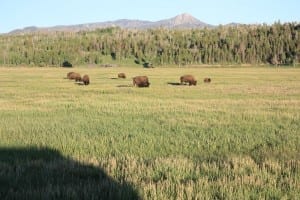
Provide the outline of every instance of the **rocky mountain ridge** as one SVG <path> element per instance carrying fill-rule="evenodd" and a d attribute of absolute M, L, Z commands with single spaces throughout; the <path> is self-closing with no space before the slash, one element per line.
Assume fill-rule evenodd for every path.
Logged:
<path fill-rule="evenodd" d="M 157 21 L 153 22 L 149 21 L 137 20 L 121 19 L 119 20 L 102 22 L 71 25 L 61 25 L 50 27 L 38 27 L 34 26 L 26 27 L 22 29 L 17 29 L 8 33 L 11 34 L 23 34 L 35 32 L 46 32 L 65 31 L 69 31 L 73 32 L 94 30 L 101 28 L 114 27 L 118 27 L 128 29 L 146 29 L 161 28 L 174 29 L 178 28 L 182 29 L 195 28 L 210 28 L 214 26 L 201 21 L 191 15 L 187 13 L 184 13 L 171 18 Z"/>

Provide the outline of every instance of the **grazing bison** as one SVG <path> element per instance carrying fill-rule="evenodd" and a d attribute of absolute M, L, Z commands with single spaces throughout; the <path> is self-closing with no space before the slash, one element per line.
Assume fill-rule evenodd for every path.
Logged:
<path fill-rule="evenodd" d="M 211 78 L 204 78 L 204 83 L 210 83 L 211 82 Z"/>
<path fill-rule="evenodd" d="M 133 86 L 142 87 L 149 87 L 150 84 L 147 76 L 137 76 L 133 78 Z"/>
<path fill-rule="evenodd" d="M 82 81 L 82 79 L 80 75 L 80 74 L 77 73 L 75 79 L 76 82 Z"/>
<path fill-rule="evenodd" d="M 125 80 L 126 76 L 125 73 L 119 73 L 118 76 L 118 78 L 124 78 Z"/>
<path fill-rule="evenodd" d="M 71 74 L 75 73 L 74 72 L 70 72 L 67 74 L 67 78 L 70 79 Z"/>
<path fill-rule="evenodd" d="M 81 81 L 81 77 L 79 73 L 76 73 L 74 72 L 70 74 L 69 77 L 70 80 L 75 80 L 77 83 L 77 81 Z"/>
<path fill-rule="evenodd" d="M 183 75 L 185 76 L 181 76 L 180 79 L 181 84 L 187 83 L 190 85 L 188 86 L 195 85 L 197 84 L 197 82 L 193 76 L 191 75 Z"/>
<path fill-rule="evenodd" d="M 90 82 L 89 76 L 88 75 L 84 75 L 82 79 L 84 85 L 88 85 Z"/>

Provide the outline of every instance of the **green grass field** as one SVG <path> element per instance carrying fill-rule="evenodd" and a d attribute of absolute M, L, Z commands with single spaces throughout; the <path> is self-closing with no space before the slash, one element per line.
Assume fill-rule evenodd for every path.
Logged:
<path fill-rule="evenodd" d="M 242 68 L 156 68 L 150 69 L 123 67 L 107 68 L 84 67 L 68 69 L 60 68 L 34 68 L 18 67 L 14 68 L 0 67 L 0 199 L 28 198 L 33 199 L 196 199 L 300 199 L 300 68 L 288 68 L 248 67 Z M 91 85 L 82 86 L 64 78 L 70 70 L 90 75 Z M 131 88 L 132 78 L 137 75 L 148 75 L 151 84 L 149 88 Z M 180 75 L 193 74 L 198 80 L 198 86 L 185 86 L 177 85 Z M 125 72 L 128 79 L 115 79 L 118 72 Z M 211 77 L 213 81 L 209 84 L 202 83 L 205 77 Z"/>

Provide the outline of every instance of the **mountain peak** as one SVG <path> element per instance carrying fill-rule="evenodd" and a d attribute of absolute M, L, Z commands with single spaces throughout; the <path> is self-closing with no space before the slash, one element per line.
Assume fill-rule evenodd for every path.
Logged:
<path fill-rule="evenodd" d="M 172 26 L 182 28 L 180 27 L 196 28 L 211 27 L 211 25 L 205 23 L 199 20 L 190 14 L 188 13 L 183 13 L 179 15 L 178 15 L 173 18 L 169 19 L 169 22 L 172 23 Z"/>
<path fill-rule="evenodd" d="M 196 24 L 200 22 L 200 21 L 191 15 L 187 13 L 183 13 L 183 14 L 178 15 L 173 18 L 174 20 L 175 25 L 186 24 Z"/>
<path fill-rule="evenodd" d="M 181 14 L 180 14 L 176 16 L 175 17 L 175 18 L 188 19 L 194 19 L 196 18 L 191 15 L 192 14 L 187 13 L 183 13 Z"/>

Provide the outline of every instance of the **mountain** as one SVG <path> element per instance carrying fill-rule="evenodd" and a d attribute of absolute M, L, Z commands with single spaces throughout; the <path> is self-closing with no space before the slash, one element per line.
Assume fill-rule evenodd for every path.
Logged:
<path fill-rule="evenodd" d="M 185 14 L 178 15 L 172 18 L 158 21 L 154 22 L 148 21 L 136 20 L 122 19 L 114 21 L 110 21 L 93 23 L 82 24 L 72 25 L 62 25 L 50 27 L 37 27 L 33 26 L 29 27 L 25 27 L 24 29 L 16 29 L 8 33 L 10 34 L 22 34 L 36 32 L 44 32 L 67 31 L 73 32 L 93 30 L 100 28 L 114 27 L 118 27 L 128 29 L 145 29 L 160 28 L 175 29 L 179 28 L 182 29 L 197 28 L 214 27 L 211 25 L 203 22 L 197 19 L 190 14 L 184 13 Z"/>
<path fill-rule="evenodd" d="M 148 25 L 146 25 L 146 27 L 155 28 L 159 27 L 170 28 L 170 29 L 175 28 L 199 28 L 212 27 L 212 25 L 207 24 L 197 19 L 191 15 L 186 13 L 179 15 L 172 18 L 155 22 L 152 23 Z"/>
<path fill-rule="evenodd" d="M 236 27 L 241 26 L 246 24 L 237 23 L 231 22 L 233 23 L 229 23 L 224 26 L 231 27 Z"/>

